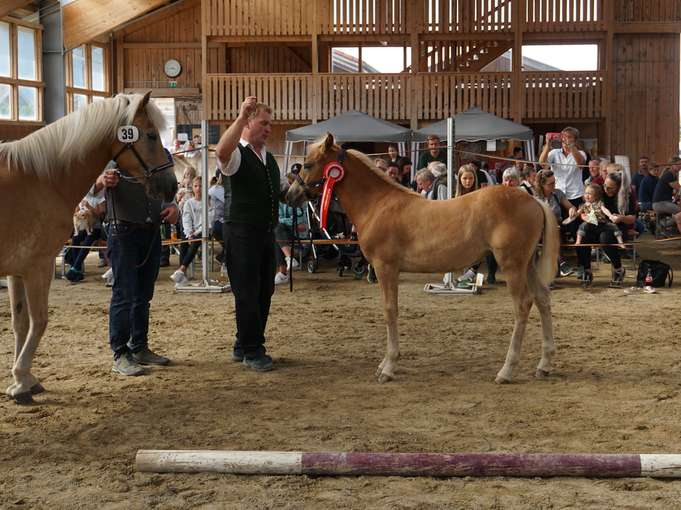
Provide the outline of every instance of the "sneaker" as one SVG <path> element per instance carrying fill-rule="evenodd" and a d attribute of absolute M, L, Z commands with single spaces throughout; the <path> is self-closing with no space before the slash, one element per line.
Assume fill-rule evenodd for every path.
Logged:
<path fill-rule="evenodd" d="M 114 282 L 113 272 L 112 268 L 109 268 L 101 277 L 105 282 L 105 286 L 108 287 L 112 287 Z"/>
<path fill-rule="evenodd" d="M 75 269 L 75 268 L 71 267 L 64 276 L 66 280 L 67 280 L 71 283 L 76 283 L 81 281 L 85 278 L 82 272 Z"/>
<path fill-rule="evenodd" d="M 235 347 L 233 348 L 232 357 L 232 361 L 237 362 L 243 362 L 244 358 L 243 348 L 239 347 Z"/>
<path fill-rule="evenodd" d="M 286 265 L 289 270 L 294 269 L 299 267 L 299 265 L 298 261 L 294 258 L 290 257 L 286 257 Z"/>
<path fill-rule="evenodd" d="M 574 273 L 574 269 L 572 267 L 568 266 L 567 262 L 564 261 L 560 263 L 559 268 L 559 273 L 561 277 L 566 277 Z"/>
<path fill-rule="evenodd" d="M 278 272 L 275 276 L 274 282 L 276 286 L 277 285 L 281 284 L 286 283 L 290 280 L 289 279 L 288 275 L 280 272 Z"/>
<path fill-rule="evenodd" d="M 158 355 L 152 351 L 147 347 L 145 347 L 139 351 L 132 354 L 132 359 L 137 363 L 141 365 L 167 365 L 170 363 L 170 359 L 166 357 Z"/>
<path fill-rule="evenodd" d="M 185 273 L 178 269 L 170 276 L 170 279 L 175 282 L 177 286 L 185 285 L 188 281 L 188 279 L 185 274 Z"/>
<path fill-rule="evenodd" d="M 272 359 L 269 355 L 261 354 L 254 357 L 244 357 L 243 364 L 252 369 L 259 372 L 264 372 L 269 371 L 273 369 L 273 363 Z"/>
<path fill-rule="evenodd" d="M 112 369 L 112 372 L 127 376 L 136 376 L 144 374 L 146 371 L 143 367 L 134 360 L 132 353 L 126 352 L 117 357 L 114 358 Z"/>

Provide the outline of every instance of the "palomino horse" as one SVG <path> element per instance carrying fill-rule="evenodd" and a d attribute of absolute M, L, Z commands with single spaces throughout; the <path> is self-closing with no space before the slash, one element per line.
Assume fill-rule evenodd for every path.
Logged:
<path fill-rule="evenodd" d="M 0 144 L 0 247 L 0 276 L 7 276 L 15 342 L 15 357 L 12 372 L 14 381 L 5 392 L 19 403 L 31 402 L 33 394 L 43 391 L 38 379 L 31 373 L 32 361 L 48 321 L 48 294 L 52 278 L 55 257 L 73 230 L 72 215 L 75 207 L 110 160 L 116 160 L 121 171 L 145 184 L 149 195 L 167 199 L 173 193 L 169 181 L 175 182 L 168 158 L 162 146 L 158 132 L 164 119 L 146 95 L 121 95 L 92 104 L 49 125 L 18 141 Z M 116 138 L 125 139 L 126 133 L 117 137 L 118 127 L 128 125 L 137 127 L 138 140 L 123 143 Z"/>
<path fill-rule="evenodd" d="M 530 309 L 535 302 L 540 312 L 543 332 L 542 356 L 536 371 L 537 377 L 547 377 L 555 351 L 548 284 L 555 276 L 559 245 L 557 224 L 553 214 L 547 207 L 520 190 L 499 186 L 490 187 L 452 200 L 442 201 L 427 200 L 393 182 L 377 170 L 369 159 L 357 151 L 349 150 L 341 156 L 332 135 L 328 134 L 325 139 L 310 147 L 303 170 L 286 195 L 290 204 L 298 206 L 317 195 L 321 183 L 325 180 L 324 167 L 336 161 L 344 170 L 344 176 L 335 186 L 335 191 L 342 206 L 356 227 L 362 252 L 374 267 L 381 287 L 387 330 L 387 351 L 376 372 L 381 383 L 393 379 L 399 354 L 397 323 L 398 281 L 400 272 L 447 272 L 468 267 L 482 258 L 487 251 L 492 251 L 504 273 L 514 303 L 515 324 L 505 362 L 495 379 L 499 383 L 510 382 L 519 360 L 520 350 Z M 544 243 L 541 254 L 537 254 L 539 243 L 543 236 Z"/>

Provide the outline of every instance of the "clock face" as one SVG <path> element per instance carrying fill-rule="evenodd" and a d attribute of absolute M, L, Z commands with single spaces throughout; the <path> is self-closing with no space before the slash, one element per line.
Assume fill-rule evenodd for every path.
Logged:
<path fill-rule="evenodd" d="M 181 72 L 181 65 L 178 60 L 173 59 L 169 59 L 169 60 L 165 62 L 164 69 L 165 74 L 170 78 L 174 78 L 178 76 Z"/>

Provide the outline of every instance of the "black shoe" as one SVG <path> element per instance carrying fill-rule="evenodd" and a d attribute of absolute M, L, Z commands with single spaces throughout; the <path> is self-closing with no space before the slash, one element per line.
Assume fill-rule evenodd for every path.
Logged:
<path fill-rule="evenodd" d="M 259 372 L 264 372 L 269 371 L 273 369 L 273 363 L 272 359 L 269 355 L 261 354 L 254 357 L 244 357 L 243 364 L 252 369 Z"/>
<path fill-rule="evenodd" d="M 75 268 L 71 267 L 67 272 L 64 277 L 70 282 L 72 283 L 76 283 L 81 281 L 85 278 L 82 272 L 75 269 Z"/>
<path fill-rule="evenodd" d="M 233 348 L 232 357 L 232 361 L 237 362 L 241 362 L 244 360 L 244 356 L 243 349 L 240 347 L 235 347 Z"/>
<path fill-rule="evenodd" d="M 625 268 L 621 267 L 617 269 L 613 269 L 612 274 L 612 279 L 609 286 L 612 288 L 622 288 L 624 280 L 625 272 Z"/>
<path fill-rule="evenodd" d="M 590 288 L 592 284 L 593 279 L 593 275 L 591 270 L 589 269 L 585 269 L 581 280 L 583 289 L 584 288 Z"/>
<path fill-rule="evenodd" d="M 574 272 L 574 269 L 569 266 L 568 266 L 567 262 L 563 261 L 562 261 L 559 266 L 559 275 L 562 277 L 566 277 L 570 275 Z"/>

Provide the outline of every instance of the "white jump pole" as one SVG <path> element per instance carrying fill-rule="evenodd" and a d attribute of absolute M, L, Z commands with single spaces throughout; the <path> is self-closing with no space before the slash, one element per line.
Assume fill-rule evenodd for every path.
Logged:
<path fill-rule="evenodd" d="M 410 453 L 304 452 L 178 450 L 139 450 L 136 457 L 135 467 L 138 472 L 171 473 L 187 473 L 210 472 L 247 475 L 379 476 L 480 477 L 555 477 L 622 478 L 652 477 L 657 478 L 681 478 L 681 454 L 605 454 L 587 453 L 583 454 L 549 453 L 522 454 L 512 453 Z"/>

